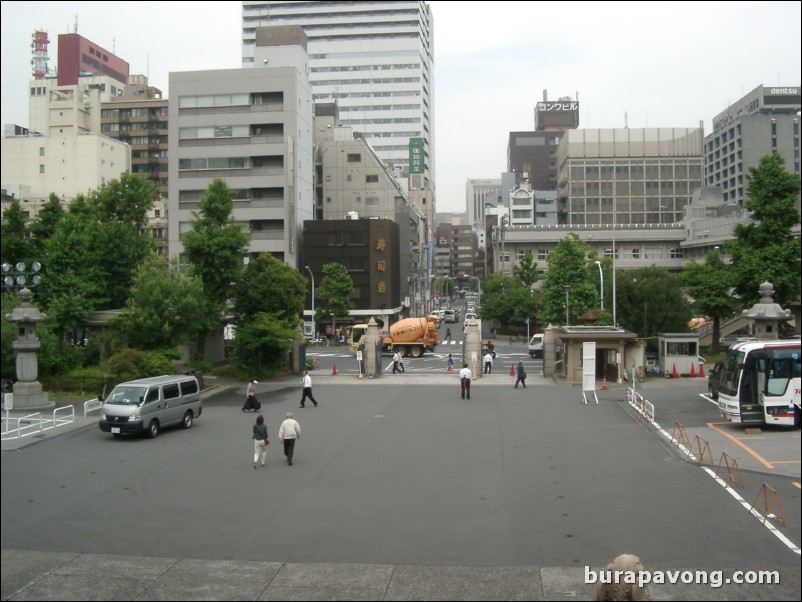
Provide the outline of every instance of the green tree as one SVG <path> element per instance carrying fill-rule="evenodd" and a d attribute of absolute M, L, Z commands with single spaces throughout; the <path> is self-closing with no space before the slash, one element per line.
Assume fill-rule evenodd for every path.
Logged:
<path fill-rule="evenodd" d="M 298 335 L 298 329 L 287 321 L 275 319 L 273 315 L 261 311 L 254 316 L 245 324 L 236 329 L 235 350 L 238 364 L 247 370 L 248 374 L 254 375 L 274 372 L 281 369 L 284 365 L 289 342 L 293 341 Z"/>
<path fill-rule="evenodd" d="M 800 298 L 799 262 L 801 249 L 800 239 L 792 234 L 794 226 L 800 223 L 800 213 L 796 207 L 800 189 L 799 176 L 788 172 L 785 168 L 782 156 L 775 153 L 762 158 L 757 168 L 750 168 L 748 195 L 744 207 L 752 212 L 752 223 L 740 224 L 735 227 L 735 239 L 725 242 L 725 248 L 732 258 L 735 290 L 746 306 L 750 306 L 759 300 L 759 287 L 762 282 L 769 281 L 775 286 L 775 302 L 784 305 Z"/>
<path fill-rule="evenodd" d="M 44 244 L 44 256 L 40 261 L 43 265 L 41 285 L 33 291 L 44 306 L 58 337 L 59 346 L 63 346 L 66 334 L 83 328 L 91 313 L 108 301 L 105 284 L 109 276 L 103 268 L 102 250 L 95 242 L 102 238 L 102 231 L 93 208 L 89 205 L 84 197 L 79 195 L 71 204 L 68 211 L 60 222 L 56 231 Z"/>
<path fill-rule="evenodd" d="M 94 210 L 96 218 L 101 226 L 99 238 L 92 243 L 99 247 L 101 267 L 108 276 L 105 286 L 106 290 L 104 296 L 107 300 L 99 305 L 99 309 L 117 309 L 123 307 L 127 299 L 136 268 L 153 252 L 153 240 L 141 233 L 147 219 L 147 212 L 158 197 L 158 193 L 152 181 L 125 172 L 117 179 L 113 180 L 88 194 L 88 203 Z"/>
<path fill-rule="evenodd" d="M 617 273 L 617 287 L 616 291 L 617 317 L 620 326 L 628 330 L 638 333 L 641 338 L 649 339 L 649 348 L 656 349 L 656 335 L 661 332 L 672 333 L 690 332 L 688 324 L 692 316 L 690 305 L 684 294 L 679 277 L 662 268 L 651 266 L 634 270 L 622 270 Z"/>
<path fill-rule="evenodd" d="M 30 230 L 32 237 L 33 251 L 34 259 L 44 256 L 46 242 L 56 231 L 60 222 L 66 213 L 59 198 L 55 193 L 51 193 L 48 200 L 37 213 L 36 219 L 30 225 Z"/>
<path fill-rule="evenodd" d="M 306 289 L 306 279 L 295 269 L 281 262 L 271 255 L 266 253 L 260 255 L 249 263 L 235 288 L 234 305 L 236 332 L 235 346 L 237 361 L 249 374 L 261 374 L 264 369 L 271 371 L 280 369 L 294 340 L 298 338 Z"/>
<path fill-rule="evenodd" d="M 719 353 L 720 325 L 721 319 L 731 316 L 736 308 L 736 300 L 731 296 L 732 282 L 731 274 L 722 260 L 720 254 L 716 251 L 711 251 L 703 264 L 692 261 L 686 265 L 681 275 L 681 279 L 699 311 L 713 318 L 713 347 L 714 353 Z"/>
<path fill-rule="evenodd" d="M 576 324 L 576 317 L 597 306 L 598 294 L 591 269 L 595 269 L 595 264 L 589 262 L 588 256 L 592 256 L 590 247 L 571 232 L 558 243 L 548 260 L 549 267 L 542 284 L 540 297 L 539 320 L 541 325 L 566 323 L 566 310 L 570 310 L 569 323 Z M 568 308 L 566 308 L 566 286 L 570 287 L 568 291 Z"/>
<path fill-rule="evenodd" d="M 192 230 L 184 234 L 183 245 L 187 259 L 192 264 L 194 272 L 201 278 L 207 295 L 222 308 L 232 292 L 231 283 L 239 280 L 243 267 L 243 258 L 247 251 L 249 236 L 242 231 L 241 226 L 233 221 L 233 192 L 222 179 L 215 179 L 208 187 L 200 204 L 200 212 L 196 214 Z"/>
<path fill-rule="evenodd" d="M 250 262 L 244 270 L 243 276 L 235 286 L 234 300 L 234 309 L 238 328 L 257 314 L 262 312 L 272 315 L 276 319 L 287 321 L 290 326 L 295 327 L 299 326 L 306 290 L 306 279 L 295 269 L 281 262 L 269 253 L 263 253 Z"/>
<path fill-rule="evenodd" d="M 207 324 L 214 320 L 221 321 L 227 301 L 233 294 L 232 283 L 236 283 L 241 277 L 243 268 L 243 258 L 246 254 L 249 238 L 232 218 L 233 204 L 233 192 L 222 179 L 215 179 L 206 190 L 204 197 L 200 204 L 200 212 L 195 214 L 196 220 L 193 224 L 193 229 L 184 235 L 183 243 L 186 256 L 192 267 L 193 273 L 201 279 L 208 303 L 209 319 L 202 322 Z M 209 331 L 205 332 L 198 332 L 195 353 L 199 358 L 204 356 L 204 340 Z"/>
<path fill-rule="evenodd" d="M 102 221 L 112 221 L 131 225 L 139 229 L 147 223 L 147 213 L 159 196 L 157 189 L 152 181 L 132 174 L 128 172 L 124 172 L 119 179 L 115 179 L 90 192 L 88 196 L 91 203 L 95 206 Z"/>
<path fill-rule="evenodd" d="M 203 321 L 209 319 L 203 287 L 199 278 L 182 273 L 178 268 L 177 259 L 173 260 L 166 266 L 164 260 L 154 254 L 137 268 L 126 309 L 113 322 L 127 338 L 131 346 L 146 350 L 169 349 L 182 342 L 194 342 L 194 335 L 200 331 L 206 332 L 217 326 L 217 320 L 210 324 Z"/>
<path fill-rule="evenodd" d="M 526 286 L 530 288 L 538 281 L 538 272 L 537 265 L 531 252 L 527 250 L 524 254 L 522 260 L 513 266 L 513 275 L 517 278 Z"/>
<path fill-rule="evenodd" d="M 489 274 L 484 282 L 482 291 L 481 318 L 485 320 L 489 320 L 504 327 L 513 325 L 517 327 L 523 326 L 528 316 L 533 322 L 536 314 L 536 304 L 534 295 L 532 295 L 530 287 L 519 278 L 497 273 Z"/>
<path fill-rule="evenodd" d="M 16 352 L 13 348 L 13 342 L 16 336 L 17 329 L 16 325 L 4 319 L 0 325 L 2 333 L 2 354 L 0 357 L 2 378 L 14 379 L 16 372 Z M 8 291 L 2 291 L 1 296 L 2 301 L 0 310 L 3 316 L 10 314 L 20 303 L 19 297 L 16 293 Z"/>
<path fill-rule="evenodd" d="M 0 246 L 0 254 L 2 261 L 13 265 L 20 261 L 29 264 L 32 260 L 32 246 L 28 236 L 27 217 L 21 207 L 19 200 L 14 198 L 3 213 L 2 220 Z"/>
<path fill-rule="evenodd" d="M 322 318 L 332 320 L 332 331 L 336 332 L 336 317 L 341 316 L 347 316 L 348 312 L 355 307 L 352 298 L 354 291 L 353 282 L 344 265 L 337 263 L 330 263 L 323 266 L 324 276 L 317 290 L 317 297 L 320 301 L 320 305 L 316 307 L 316 314 Z"/>

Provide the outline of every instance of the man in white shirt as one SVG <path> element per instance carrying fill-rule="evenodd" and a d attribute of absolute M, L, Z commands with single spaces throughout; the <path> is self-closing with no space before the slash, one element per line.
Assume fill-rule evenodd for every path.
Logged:
<path fill-rule="evenodd" d="M 396 351 L 393 356 L 393 375 L 397 372 L 405 372 L 405 371 L 400 354 Z"/>
<path fill-rule="evenodd" d="M 470 388 L 472 377 L 472 371 L 468 368 L 468 364 L 464 363 L 462 368 L 459 374 L 461 386 L 461 398 L 465 399 L 467 393 L 467 399 L 470 399 Z"/>
<path fill-rule="evenodd" d="M 308 373 L 308 371 L 304 371 L 303 384 L 302 382 L 303 390 L 302 398 L 300 402 L 300 408 L 305 408 L 305 401 L 308 397 L 312 401 L 315 407 L 317 407 L 318 403 L 312 394 L 312 380 Z"/>
<path fill-rule="evenodd" d="M 484 357 L 484 374 L 490 374 L 492 371 L 493 358 L 489 350 Z"/>

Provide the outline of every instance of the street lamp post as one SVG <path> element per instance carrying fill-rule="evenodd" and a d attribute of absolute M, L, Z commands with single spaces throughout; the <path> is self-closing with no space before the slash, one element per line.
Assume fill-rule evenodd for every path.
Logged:
<path fill-rule="evenodd" d="M 509 223 L 509 216 L 505 214 L 501 216 L 501 245 L 500 270 L 503 275 L 507 274 L 506 273 L 506 269 L 505 244 L 505 237 L 506 228 Z"/>
<path fill-rule="evenodd" d="M 601 263 L 598 259 L 595 263 L 598 267 L 600 276 L 600 310 L 603 311 L 604 309 L 604 288 L 603 273 Z"/>
<path fill-rule="evenodd" d="M 566 312 L 566 326 L 570 326 L 569 314 L 570 316 L 569 296 L 569 292 L 571 288 L 571 284 L 565 284 L 564 286 L 566 301 L 565 300 Z"/>
<path fill-rule="evenodd" d="M 316 339 L 315 324 L 315 288 L 314 275 L 309 266 L 305 266 L 305 269 L 309 272 L 311 279 L 311 298 L 312 320 L 312 337 Z"/>

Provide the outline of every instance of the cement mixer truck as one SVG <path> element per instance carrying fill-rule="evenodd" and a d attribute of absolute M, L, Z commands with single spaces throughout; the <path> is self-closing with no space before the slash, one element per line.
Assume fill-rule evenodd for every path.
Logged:
<path fill-rule="evenodd" d="M 430 315 L 426 317 L 401 319 L 390 326 L 389 333 L 380 330 L 379 335 L 383 350 L 390 352 L 398 352 L 401 357 L 410 356 L 414 358 L 420 357 L 427 351 L 434 351 L 439 342 L 438 331 L 438 325 L 439 317 L 435 315 Z M 350 350 L 355 353 L 367 332 L 367 324 L 357 324 L 352 327 L 349 342 Z"/>

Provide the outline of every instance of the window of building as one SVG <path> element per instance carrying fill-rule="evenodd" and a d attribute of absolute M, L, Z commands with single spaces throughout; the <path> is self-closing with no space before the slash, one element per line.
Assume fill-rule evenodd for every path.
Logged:
<path fill-rule="evenodd" d="M 373 175 L 366 175 L 366 183 L 378 183 L 380 177 L 376 174 Z"/>
<path fill-rule="evenodd" d="M 348 244 L 352 246 L 366 246 L 366 236 L 365 232 L 351 232 L 349 235 L 349 239 Z"/>
<path fill-rule="evenodd" d="M 352 162 L 361 162 L 361 153 L 350 153 L 348 154 L 347 155 L 347 162 L 351 163 Z"/>
<path fill-rule="evenodd" d="M 39 172 L 40 174 L 44 174 L 45 172 L 45 165 L 41 164 L 40 164 L 39 168 Z"/>

